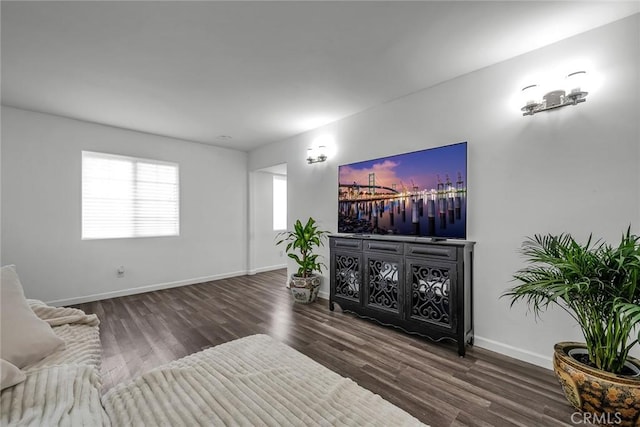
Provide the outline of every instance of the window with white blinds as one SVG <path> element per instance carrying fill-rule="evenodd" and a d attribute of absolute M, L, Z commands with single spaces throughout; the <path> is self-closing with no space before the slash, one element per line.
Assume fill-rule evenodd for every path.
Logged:
<path fill-rule="evenodd" d="M 179 169 L 178 164 L 160 161 L 87 151 L 82 151 L 82 239 L 134 238 L 138 237 L 175 236 L 179 235 Z"/>

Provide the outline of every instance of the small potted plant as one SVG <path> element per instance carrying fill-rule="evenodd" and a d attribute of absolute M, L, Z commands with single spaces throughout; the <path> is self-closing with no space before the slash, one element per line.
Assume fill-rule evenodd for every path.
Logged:
<path fill-rule="evenodd" d="M 290 279 L 289 286 L 295 301 L 307 304 L 313 302 L 317 297 L 321 281 L 319 276 L 315 272 L 321 273 L 323 267 L 327 268 L 323 263 L 318 260 L 319 255 L 314 253 L 314 249 L 323 246 L 325 237 L 329 233 L 318 228 L 314 219 L 310 217 L 304 226 L 299 219 L 295 222 L 293 231 L 285 231 L 278 234 L 277 238 L 281 238 L 275 245 L 286 243 L 286 251 L 288 256 L 296 261 L 299 267 L 296 273 L 292 274 Z"/>
<path fill-rule="evenodd" d="M 617 247 L 600 241 L 592 242 L 591 235 L 586 244 L 579 244 L 570 234 L 535 236 L 526 240 L 522 247 L 522 253 L 530 265 L 514 273 L 514 279 L 520 283 L 503 294 L 511 299 L 511 305 L 521 300 L 527 303 L 537 317 L 550 305 L 557 305 L 568 313 L 579 325 L 587 343 L 561 342 L 554 346 L 554 370 L 570 403 L 579 410 L 593 414 L 598 420 L 625 426 L 640 426 L 640 361 L 629 356 L 629 351 L 640 341 L 640 333 L 637 329 L 640 323 L 640 237 L 631 234 L 628 228 Z"/>

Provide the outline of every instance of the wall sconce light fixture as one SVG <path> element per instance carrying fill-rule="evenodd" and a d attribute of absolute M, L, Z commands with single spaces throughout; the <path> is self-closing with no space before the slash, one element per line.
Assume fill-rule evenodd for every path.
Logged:
<path fill-rule="evenodd" d="M 333 135 L 329 134 L 324 134 L 315 138 L 310 148 L 307 149 L 307 155 L 306 160 L 308 164 L 320 163 L 327 161 L 329 156 L 335 155 L 336 149 L 336 144 Z"/>
<path fill-rule="evenodd" d="M 327 159 L 326 150 L 326 146 L 320 145 L 316 148 L 309 148 L 307 151 L 307 160 L 306 158 L 308 164 L 312 164 L 326 161 Z"/>
<path fill-rule="evenodd" d="M 539 112 L 558 108 L 570 105 L 576 105 L 579 103 L 585 102 L 588 92 L 584 91 L 584 82 L 586 75 L 586 71 L 576 71 L 566 75 L 566 86 L 568 90 L 558 89 L 549 91 L 540 98 L 541 88 L 538 84 L 532 84 L 527 86 L 522 89 L 522 94 L 524 105 L 521 109 L 523 116 L 532 115 Z"/>

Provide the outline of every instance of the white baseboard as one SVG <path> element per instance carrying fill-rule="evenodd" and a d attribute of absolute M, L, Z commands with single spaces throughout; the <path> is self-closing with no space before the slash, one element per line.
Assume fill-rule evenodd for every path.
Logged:
<path fill-rule="evenodd" d="M 323 299 L 329 300 L 330 298 L 330 294 L 327 292 L 323 291 L 319 291 L 317 296 Z"/>
<path fill-rule="evenodd" d="M 227 278 L 242 276 L 247 275 L 246 271 L 235 272 L 189 279 L 171 282 L 150 285 L 133 288 L 125 289 L 104 293 L 94 294 L 66 299 L 55 300 L 45 302 L 49 305 L 58 307 L 77 304 L 124 296 L 132 295 L 165 289 L 189 285 Z"/>
<path fill-rule="evenodd" d="M 282 264 L 280 265 L 275 265 L 263 267 L 258 268 L 249 270 L 247 274 L 250 275 L 254 275 L 258 273 L 266 272 L 271 271 L 287 268 L 287 264 Z"/>
<path fill-rule="evenodd" d="M 553 366 L 552 357 L 543 355 L 525 350 L 486 338 L 480 337 L 476 335 L 474 338 L 474 346 L 480 347 L 489 350 L 509 356 L 535 365 L 552 370 Z"/>

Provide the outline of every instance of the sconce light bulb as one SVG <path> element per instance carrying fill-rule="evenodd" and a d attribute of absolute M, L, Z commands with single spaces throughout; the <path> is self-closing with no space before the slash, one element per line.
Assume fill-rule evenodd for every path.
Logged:
<path fill-rule="evenodd" d="M 585 86 L 584 84 L 586 79 L 586 71 L 576 71 L 568 74 L 566 78 L 569 84 L 569 93 L 580 93 Z"/>
<path fill-rule="evenodd" d="M 522 97 L 525 105 L 527 106 L 534 105 L 539 103 L 539 87 L 536 83 L 531 85 L 525 86 L 522 90 Z"/>

